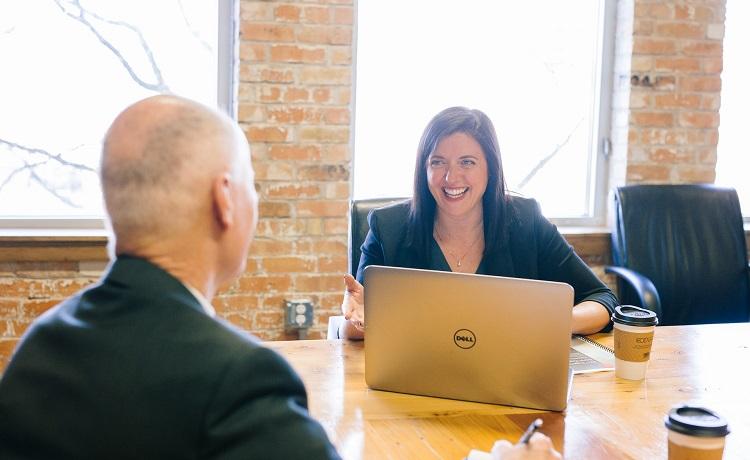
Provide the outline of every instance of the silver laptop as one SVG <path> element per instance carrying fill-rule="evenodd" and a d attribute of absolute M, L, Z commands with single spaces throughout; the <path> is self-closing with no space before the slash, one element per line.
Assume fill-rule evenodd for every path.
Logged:
<path fill-rule="evenodd" d="M 481 275 L 376 266 L 368 266 L 364 273 L 366 333 L 365 348 L 365 377 L 369 387 L 380 390 L 557 411 L 566 409 L 570 386 L 569 353 L 574 292 L 571 286 L 563 283 Z"/>

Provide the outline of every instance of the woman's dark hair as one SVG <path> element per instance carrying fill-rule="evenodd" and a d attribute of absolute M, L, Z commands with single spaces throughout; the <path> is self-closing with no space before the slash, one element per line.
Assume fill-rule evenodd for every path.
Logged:
<path fill-rule="evenodd" d="M 490 253 L 501 247 L 507 239 L 507 207 L 506 188 L 497 136 L 491 120 L 482 111 L 460 107 L 451 107 L 440 112 L 429 122 L 424 131 L 419 144 L 414 176 L 414 188 L 410 211 L 407 238 L 408 245 L 414 248 L 420 256 L 426 257 L 429 253 L 436 209 L 436 202 L 429 190 L 426 171 L 428 159 L 442 139 L 456 133 L 463 133 L 470 136 L 478 142 L 482 149 L 487 163 L 488 179 L 487 188 L 482 198 L 485 242 L 485 253 Z"/>

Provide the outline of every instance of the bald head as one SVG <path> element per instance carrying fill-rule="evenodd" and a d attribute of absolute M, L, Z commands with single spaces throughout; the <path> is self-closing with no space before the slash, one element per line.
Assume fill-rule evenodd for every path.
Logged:
<path fill-rule="evenodd" d="M 105 203 L 116 238 L 118 252 L 150 242 L 173 238 L 209 227 L 212 211 L 211 185 L 218 175 L 228 173 L 237 180 L 252 181 L 247 143 L 238 127 L 225 115 L 192 101 L 174 96 L 155 96 L 138 102 L 127 108 L 115 119 L 105 137 L 101 162 L 101 179 Z"/>

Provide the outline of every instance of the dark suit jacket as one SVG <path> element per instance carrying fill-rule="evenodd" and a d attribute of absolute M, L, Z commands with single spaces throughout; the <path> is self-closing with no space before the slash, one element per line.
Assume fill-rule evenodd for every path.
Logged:
<path fill-rule="evenodd" d="M 146 260 L 120 256 L 100 283 L 74 296 L 41 316 L 25 335 L 0 382 L 0 459 L 30 458 L 51 459 L 72 458 L 260 458 L 339 458 L 321 426 L 308 416 L 305 390 L 299 377 L 278 354 L 259 345 L 255 338 L 207 315 L 195 297 L 175 278 Z"/>
<path fill-rule="evenodd" d="M 555 226 L 544 218 L 535 200 L 511 196 L 509 203 L 510 222 L 508 240 L 499 250 L 489 254 L 485 254 L 481 263 L 479 273 L 490 275 L 564 282 L 574 287 L 576 304 L 586 300 L 592 300 L 600 303 L 612 314 L 618 302 L 612 291 L 597 278 L 560 234 Z M 357 277 L 363 283 L 363 269 L 369 265 L 377 265 L 451 271 L 441 252 L 436 241 L 432 241 L 433 255 L 421 255 L 407 243 L 407 232 L 409 200 L 372 211 L 368 218 L 370 230 L 362 246 L 362 252 Z"/>

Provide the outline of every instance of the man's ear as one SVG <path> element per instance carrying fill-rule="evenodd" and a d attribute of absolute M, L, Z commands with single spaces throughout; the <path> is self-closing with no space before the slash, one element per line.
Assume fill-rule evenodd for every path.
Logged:
<path fill-rule="evenodd" d="M 233 212 L 235 205 L 232 196 L 232 183 L 229 174 L 225 173 L 215 178 L 213 182 L 211 191 L 213 207 L 217 224 L 223 229 L 230 227 L 233 223 Z"/>

